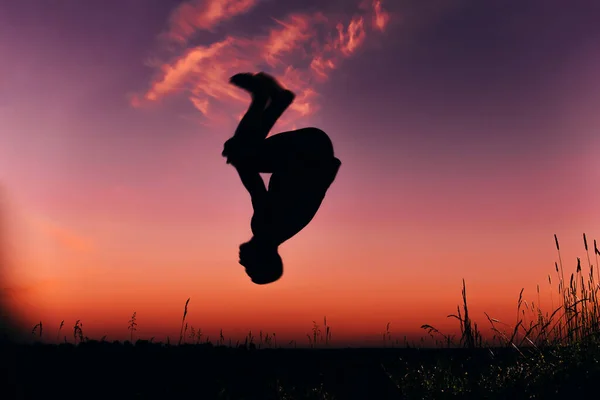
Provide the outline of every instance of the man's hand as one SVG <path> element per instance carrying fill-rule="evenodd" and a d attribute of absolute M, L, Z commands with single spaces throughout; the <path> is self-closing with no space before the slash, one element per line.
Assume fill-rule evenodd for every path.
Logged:
<path fill-rule="evenodd" d="M 238 136 L 234 136 L 226 141 L 222 152 L 222 156 L 227 158 L 227 163 L 235 166 L 243 162 L 243 160 L 249 156 L 252 149 L 252 144 L 249 142 L 242 139 Z"/>

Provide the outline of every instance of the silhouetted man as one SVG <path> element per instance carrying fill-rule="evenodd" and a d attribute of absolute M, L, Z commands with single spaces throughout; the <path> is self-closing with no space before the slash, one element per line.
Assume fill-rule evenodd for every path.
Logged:
<path fill-rule="evenodd" d="M 240 122 L 233 137 L 226 142 L 222 154 L 237 170 L 242 182 L 250 194 L 254 212 L 251 222 L 253 237 L 247 242 L 240 245 L 239 261 L 255 284 L 267 284 L 277 280 L 283 275 L 283 263 L 278 251 L 278 246 L 302 230 L 313 218 L 318 210 L 328 189 L 334 180 L 341 164 L 340 160 L 335 157 L 331 141 L 327 134 L 316 128 L 307 128 L 285 132 L 266 138 L 276 121 L 291 104 L 296 96 L 292 92 L 281 87 L 274 78 L 264 73 L 242 73 L 231 77 L 230 83 L 250 93 L 252 100 L 248 110 Z M 272 173 L 267 190 L 259 173 Z"/>

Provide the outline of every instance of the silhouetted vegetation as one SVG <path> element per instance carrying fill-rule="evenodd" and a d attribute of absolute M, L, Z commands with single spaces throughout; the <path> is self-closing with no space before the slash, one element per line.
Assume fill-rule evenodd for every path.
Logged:
<path fill-rule="evenodd" d="M 12 398 L 25 398 L 72 392 L 81 397 L 171 398 L 190 394 L 197 398 L 250 399 L 386 399 L 426 399 L 471 398 L 477 399 L 568 398 L 593 394 L 591 385 L 600 378 L 600 318 L 598 262 L 599 251 L 595 239 L 591 250 L 584 233 L 587 267 L 578 258 L 575 270 L 566 280 L 558 239 L 554 236 L 559 259 L 555 266 L 555 279 L 548 275 L 548 283 L 558 292 L 557 305 L 547 312 L 541 309 L 538 285 L 538 300 L 529 304 L 524 298 L 522 289 L 518 297 L 515 324 L 509 325 L 484 314 L 493 334 L 487 338 L 469 312 L 466 285 L 463 280 L 461 305 L 449 317 L 457 320 L 461 336 L 448 335 L 429 325 L 421 326 L 436 342 L 438 348 L 427 348 L 392 337 L 389 322 L 382 335 L 382 347 L 378 349 L 332 349 L 332 330 L 325 317 L 321 326 L 315 320 L 304 347 L 300 349 L 295 341 L 279 344 L 275 333 L 259 332 L 257 337 L 251 331 L 243 341 L 228 340 L 220 330 L 218 339 L 212 340 L 186 322 L 189 298 L 185 304 L 178 344 L 154 342 L 153 338 L 133 341 L 137 325 L 137 313 L 133 313 L 128 326 L 130 340 L 124 342 L 88 339 L 84 334 L 81 320 L 74 323 L 72 340 L 64 336 L 61 344 L 42 344 L 44 337 L 50 337 L 41 320 L 31 331 L 37 343 L 6 346 L 3 350 L 3 375 L 9 384 L 3 386 Z M 58 339 L 64 324 L 62 320 L 57 335 Z"/>

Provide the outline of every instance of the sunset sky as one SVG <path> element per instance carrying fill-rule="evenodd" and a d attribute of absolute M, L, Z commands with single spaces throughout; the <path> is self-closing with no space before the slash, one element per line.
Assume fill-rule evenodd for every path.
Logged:
<path fill-rule="evenodd" d="M 216 338 L 222 328 L 226 337 L 242 338 L 249 330 L 275 332 L 280 339 L 304 341 L 313 324 L 327 318 L 337 343 L 377 343 L 388 321 L 394 338 L 426 336 L 420 325 L 430 324 L 452 333 L 457 322 L 446 318 L 460 301 L 461 280 L 466 279 L 472 316 L 488 334 L 484 312 L 512 324 L 520 288 L 525 287 L 525 299 L 537 301 L 536 284 L 540 283 L 542 298 L 550 312 L 548 277 L 558 259 L 552 234 L 558 234 L 566 270 L 574 271 L 578 256 L 587 263 L 581 233 L 600 240 L 600 78 L 600 3 L 594 0 L 562 1 L 329 0 L 167 0 L 21 0 L 0 3 L 0 184 L 2 207 L 2 302 L 29 327 L 42 319 L 51 341 L 62 319 L 70 330 L 78 318 L 89 337 L 128 338 L 127 321 L 137 311 L 139 337 L 178 337 L 184 303 L 190 297 L 188 323 Z M 230 137 L 250 98 L 227 83 L 236 72 L 270 72 L 298 95 L 295 103 L 271 133 L 314 125 L 329 133 L 342 167 L 313 222 L 279 249 L 284 261 L 284 276 L 274 284 L 253 285 L 238 262 L 238 245 L 250 238 L 251 203 L 235 171 L 220 155 L 224 141 Z"/>

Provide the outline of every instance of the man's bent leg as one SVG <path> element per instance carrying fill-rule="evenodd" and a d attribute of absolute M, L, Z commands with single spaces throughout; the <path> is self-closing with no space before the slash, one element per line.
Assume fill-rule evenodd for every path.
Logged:
<path fill-rule="evenodd" d="M 265 73 L 253 74 L 246 73 L 244 74 L 238 74 L 231 78 L 231 82 L 237 86 L 250 92 L 252 96 L 252 101 L 248 110 L 240 122 L 233 137 L 226 142 L 225 149 L 222 154 L 224 157 L 231 153 L 232 147 L 237 149 L 233 151 L 242 152 L 241 147 L 246 147 L 253 150 L 258 141 L 266 138 L 276 122 L 292 103 L 296 96 L 290 91 L 285 89 L 271 76 Z M 270 105 L 266 106 L 268 100 Z"/>
<path fill-rule="evenodd" d="M 316 128 L 304 128 L 298 130 L 279 133 L 268 138 L 261 142 L 253 158 L 248 160 L 254 170 L 264 173 L 273 173 L 318 165 L 323 160 L 327 161 L 334 157 L 333 145 L 327 134 L 321 130 Z"/>
<path fill-rule="evenodd" d="M 263 114 L 262 127 L 262 132 L 267 134 L 263 139 L 265 139 L 277 121 L 292 103 L 295 98 L 295 94 L 289 90 L 283 88 L 280 84 L 274 77 L 263 72 L 256 74 L 257 81 L 261 83 L 269 95 L 270 102 Z"/>
<path fill-rule="evenodd" d="M 231 78 L 231 83 L 251 93 L 252 99 L 248 109 L 240 121 L 232 138 L 228 139 L 224 145 L 223 156 L 228 158 L 228 163 L 232 163 L 242 155 L 244 148 L 254 147 L 258 141 L 264 139 L 269 132 L 263 133 L 263 116 L 269 97 L 267 91 L 262 87 L 257 84 L 256 80 L 252 74 L 238 74 Z"/>

